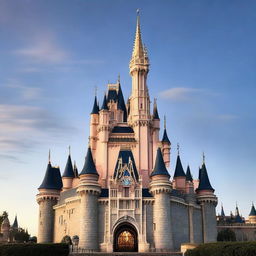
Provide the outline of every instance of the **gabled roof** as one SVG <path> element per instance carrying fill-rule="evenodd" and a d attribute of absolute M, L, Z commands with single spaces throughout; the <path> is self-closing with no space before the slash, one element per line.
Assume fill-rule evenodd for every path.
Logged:
<path fill-rule="evenodd" d="M 205 190 L 209 190 L 213 192 L 215 191 L 212 187 L 210 183 L 207 171 L 205 164 L 204 162 L 199 172 L 199 185 L 197 189 L 196 190 L 196 191 Z"/>
<path fill-rule="evenodd" d="M 39 188 L 40 189 L 50 189 L 61 190 L 63 186 L 62 181 L 61 175 L 60 173 L 60 169 L 55 167 L 52 167 L 50 162 L 49 161 L 46 171 L 45 176 L 42 183 Z"/>
<path fill-rule="evenodd" d="M 120 161 L 119 163 L 120 158 L 122 161 L 122 166 L 120 167 L 124 167 L 126 164 L 128 167 L 129 161 L 129 160 L 131 161 L 130 164 L 132 164 L 133 173 L 131 173 L 133 179 L 137 181 L 138 181 L 139 177 L 135 161 L 133 155 L 132 151 L 131 150 L 127 150 L 121 149 L 119 152 L 119 153 L 116 164 L 114 172 L 114 178 L 116 178 L 117 177 L 120 166 L 119 165 Z"/>
<path fill-rule="evenodd" d="M 14 222 L 12 226 L 12 228 L 17 229 L 18 229 L 18 225 L 17 216 L 16 214 Z"/>
<path fill-rule="evenodd" d="M 133 131 L 132 127 L 128 126 L 115 126 L 114 128 L 113 126 L 112 133 L 134 133 L 134 129 Z"/>
<path fill-rule="evenodd" d="M 84 166 L 80 174 L 81 175 L 88 174 L 92 174 L 99 175 L 95 166 L 95 165 L 92 155 L 91 149 L 89 146 L 87 153 L 86 158 L 85 156 L 85 161 Z"/>
<path fill-rule="evenodd" d="M 117 96 L 118 101 L 117 108 L 123 111 L 123 121 L 126 122 L 127 122 L 127 111 L 126 106 L 124 100 L 123 94 L 122 91 L 121 86 L 119 83 L 119 88 Z"/>
<path fill-rule="evenodd" d="M 256 210 L 254 204 L 252 204 L 251 210 L 249 216 L 256 216 Z"/>
<path fill-rule="evenodd" d="M 165 175 L 169 177 L 170 179 L 170 175 L 167 170 L 163 159 L 162 153 L 160 148 L 158 148 L 157 151 L 156 157 L 155 164 L 154 168 L 150 176 L 153 177 L 151 176 L 160 175 Z"/>
<path fill-rule="evenodd" d="M 186 177 L 184 170 L 182 166 L 181 159 L 180 161 L 180 156 L 178 155 L 177 157 L 175 170 L 174 174 L 174 178 L 179 177 Z"/>
<path fill-rule="evenodd" d="M 63 177 L 73 178 L 75 177 L 74 172 L 73 166 L 72 163 L 70 154 L 69 154 L 66 165 L 64 172 L 62 176 Z"/>
<path fill-rule="evenodd" d="M 156 102 L 154 102 L 153 115 L 153 119 L 155 120 L 159 120 L 160 119 L 159 116 Z"/>
<path fill-rule="evenodd" d="M 102 110 L 108 110 L 107 102 L 106 95 L 104 95 L 103 103 L 101 109 Z"/>
<path fill-rule="evenodd" d="M 189 165 L 187 166 L 186 177 L 186 181 L 194 182 L 193 181 L 193 179 L 191 174 Z"/>
<path fill-rule="evenodd" d="M 170 144 L 170 141 L 168 137 L 166 129 L 164 129 L 163 138 L 162 137 L 162 142 L 166 142 Z"/>
<path fill-rule="evenodd" d="M 99 107 L 97 101 L 97 97 L 95 96 L 93 108 L 91 114 L 98 114 L 99 112 Z"/>

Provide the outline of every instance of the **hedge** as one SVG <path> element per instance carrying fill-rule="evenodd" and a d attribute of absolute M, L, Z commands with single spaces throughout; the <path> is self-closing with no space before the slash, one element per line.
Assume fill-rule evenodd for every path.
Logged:
<path fill-rule="evenodd" d="M 4 245 L 0 245 L 0 256 L 68 256 L 69 254 L 69 246 L 66 244 L 2 244 Z"/>
<path fill-rule="evenodd" d="M 185 256 L 255 256 L 256 254 L 256 242 L 219 242 L 217 243 L 208 243 L 199 245 L 198 247 L 192 250 L 188 250 L 185 254 Z"/>

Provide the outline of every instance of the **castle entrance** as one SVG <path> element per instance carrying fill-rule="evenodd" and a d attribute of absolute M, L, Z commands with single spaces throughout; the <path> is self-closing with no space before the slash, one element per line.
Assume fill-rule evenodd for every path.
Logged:
<path fill-rule="evenodd" d="M 123 223 L 125 224 L 120 224 L 116 229 L 114 235 L 114 243 L 113 248 L 115 252 L 137 252 L 138 250 L 138 243 L 137 232 L 134 226 L 128 223 Z"/>

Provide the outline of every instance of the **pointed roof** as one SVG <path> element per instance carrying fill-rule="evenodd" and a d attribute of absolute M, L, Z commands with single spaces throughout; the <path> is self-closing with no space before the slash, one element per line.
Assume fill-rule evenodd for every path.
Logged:
<path fill-rule="evenodd" d="M 186 177 L 184 170 L 182 166 L 182 165 L 179 154 L 178 154 L 176 162 L 176 165 L 174 174 L 174 178 L 179 177 Z"/>
<path fill-rule="evenodd" d="M 74 161 L 74 166 L 73 171 L 74 169 L 74 174 L 75 178 L 78 178 L 79 174 L 78 173 L 78 169 L 75 162 Z"/>
<path fill-rule="evenodd" d="M 55 167 L 52 167 L 50 161 L 47 166 L 46 172 L 42 183 L 38 189 L 50 189 L 61 190 L 63 186 L 62 181 L 61 175 L 60 173 L 60 169 Z"/>
<path fill-rule="evenodd" d="M 254 204 L 252 204 L 251 210 L 249 216 L 256 216 L 256 210 Z"/>
<path fill-rule="evenodd" d="M 120 83 L 119 86 L 119 88 L 117 96 L 118 101 L 117 108 L 123 111 L 123 121 L 126 122 L 127 120 L 127 111 L 123 95 Z"/>
<path fill-rule="evenodd" d="M 221 205 L 221 216 L 224 217 L 225 217 L 225 215 L 223 205 Z"/>
<path fill-rule="evenodd" d="M 151 176 L 160 175 L 165 175 L 169 177 L 170 179 L 170 175 L 167 170 L 163 159 L 162 153 L 160 148 L 158 148 L 157 151 L 156 157 L 155 164 L 154 168 L 150 176 L 153 177 Z"/>
<path fill-rule="evenodd" d="M 166 129 L 164 129 L 163 138 L 162 137 L 162 142 L 165 142 L 170 143 L 170 141 L 168 137 Z"/>
<path fill-rule="evenodd" d="M 144 57 L 144 49 L 142 41 L 140 25 L 140 18 L 138 10 L 137 13 L 137 19 L 136 30 L 134 44 L 132 55 L 132 58 L 139 58 Z"/>
<path fill-rule="evenodd" d="M 69 154 L 66 165 L 64 172 L 62 176 L 63 177 L 73 178 L 75 177 L 74 172 L 73 166 L 72 163 L 70 154 Z"/>
<path fill-rule="evenodd" d="M 101 109 L 102 110 L 108 110 L 107 101 L 106 95 L 104 95 L 103 103 Z"/>
<path fill-rule="evenodd" d="M 210 183 L 206 167 L 205 163 L 204 162 L 200 170 L 199 171 L 199 185 L 197 189 L 196 190 L 196 191 L 205 190 L 211 190 L 213 192 L 215 191 L 212 187 Z"/>
<path fill-rule="evenodd" d="M 93 108 L 91 114 L 98 114 L 99 112 L 99 107 L 97 101 L 97 97 L 95 96 Z"/>
<path fill-rule="evenodd" d="M 154 101 L 153 114 L 153 119 L 155 120 L 159 120 L 160 119 L 159 116 L 157 106 L 156 100 Z M 168 139 L 168 136 L 167 137 Z"/>
<path fill-rule="evenodd" d="M 194 182 L 193 181 L 193 180 L 190 169 L 189 165 L 187 166 L 186 177 L 186 181 Z"/>
<path fill-rule="evenodd" d="M 89 146 L 87 153 L 86 158 L 85 156 L 85 161 L 84 166 L 80 174 L 80 175 L 89 174 L 94 174 L 99 176 L 99 175 L 96 169 L 92 155 L 91 149 Z"/>
<path fill-rule="evenodd" d="M 18 225 L 17 216 L 16 214 L 13 225 L 12 224 L 12 228 L 17 229 L 18 229 Z"/>

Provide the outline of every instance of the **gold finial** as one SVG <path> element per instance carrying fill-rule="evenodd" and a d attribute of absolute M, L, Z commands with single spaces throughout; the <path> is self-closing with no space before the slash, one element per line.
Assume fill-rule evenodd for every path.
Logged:
<path fill-rule="evenodd" d="M 51 152 L 49 148 L 48 159 L 49 165 L 51 162 Z"/>
<path fill-rule="evenodd" d="M 205 164 L 205 155 L 204 151 L 202 155 L 203 159 L 203 164 Z"/>
<path fill-rule="evenodd" d="M 166 129 L 166 116 L 164 114 L 164 129 Z"/>
<path fill-rule="evenodd" d="M 179 156 L 180 154 L 180 146 L 178 142 L 177 144 L 177 150 Z"/>
<path fill-rule="evenodd" d="M 69 150 L 69 155 L 71 155 L 71 148 L 70 144 L 68 148 Z"/>

